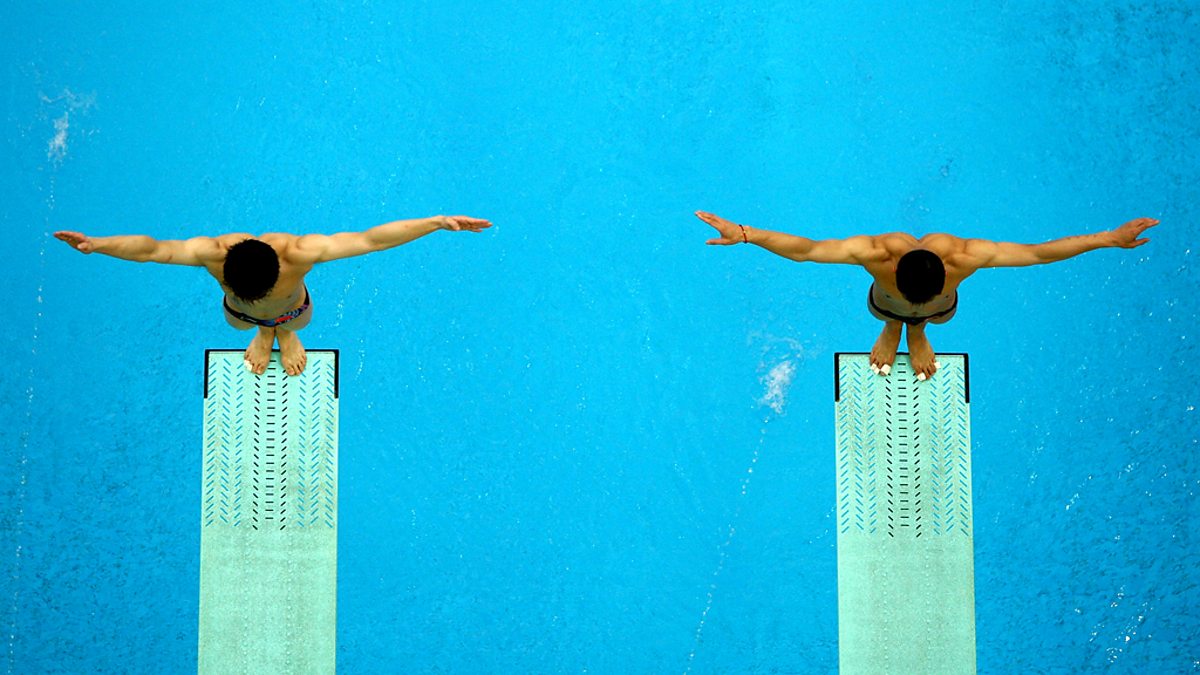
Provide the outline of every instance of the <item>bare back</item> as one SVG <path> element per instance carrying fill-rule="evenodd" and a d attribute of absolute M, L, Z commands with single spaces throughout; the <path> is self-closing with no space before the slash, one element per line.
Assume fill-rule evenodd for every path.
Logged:
<path fill-rule="evenodd" d="M 205 269 L 218 281 L 225 293 L 226 300 L 231 307 L 252 316 L 267 318 L 278 316 L 298 308 L 303 304 L 305 296 L 304 278 L 316 263 L 299 254 L 296 244 L 299 236 L 285 233 L 270 233 L 255 237 L 249 234 L 235 233 L 216 237 L 218 250 L 214 250 L 212 256 L 204 260 Z M 279 257 L 280 269 L 278 281 L 266 297 L 253 303 L 246 303 L 238 299 L 225 283 L 223 272 L 224 263 L 229 249 L 236 244 L 251 238 L 255 238 L 271 246 Z"/>
<path fill-rule="evenodd" d="M 972 259 L 965 255 L 966 240 L 948 234 L 936 233 L 917 238 L 907 233 L 895 232 L 874 237 L 872 256 L 862 265 L 871 274 L 887 308 L 905 315 L 927 314 L 948 309 L 954 305 L 959 284 L 980 268 L 972 264 Z M 941 258 L 946 268 L 946 280 L 942 293 L 920 306 L 911 303 L 904 299 L 897 285 L 895 272 L 899 259 L 908 252 L 919 249 L 931 251 Z"/>

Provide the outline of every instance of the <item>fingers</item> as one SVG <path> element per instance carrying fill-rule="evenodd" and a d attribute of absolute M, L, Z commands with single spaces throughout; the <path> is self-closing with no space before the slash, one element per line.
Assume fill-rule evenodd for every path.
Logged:
<path fill-rule="evenodd" d="M 55 238 L 66 243 L 81 252 L 86 254 L 92 252 L 94 246 L 87 236 L 77 232 L 65 231 L 54 232 Z"/>
<path fill-rule="evenodd" d="M 701 211 L 696 211 L 695 214 L 698 218 L 712 226 L 720 229 L 720 225 L 726 220 L 710 213 Z"/>
<path fill-rule="evenodd" d="M 725 219 L 710 213 L 696 210 L 695 215 L 708 224 L 716 229 L 722 236 L 716 239 L 712 239 L 706 242 L 710 244 L 731 245 L 741 242 L 741 237 L 736 237 L 734 233 L 738 231 L 737 225 Z"/>
<path fill-rule="evenodd" d="M 447 229 L 454 231 L 468 230 L 474 232 L 479 232 L 492 226 L 491 222 L 487 220 L 465 216 L 451 216 L 447 218 Z"/>

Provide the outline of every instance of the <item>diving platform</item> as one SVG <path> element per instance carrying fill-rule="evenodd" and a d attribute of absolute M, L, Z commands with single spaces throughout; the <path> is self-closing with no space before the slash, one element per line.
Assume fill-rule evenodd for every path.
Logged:
<path fill-rule="evenodd" d="M 835 390 L 839 671 L 844 675 L 875 673 L 905 673 L 974 674 L 976 670 L 971 470 L 969 370 L 967 354 L 938 354 L 941 366 L 929 380 L 918 381 L 905 354 L 898 355 L 890 374 L 882 377 L 871 370 L 868 354 L 840 353 L 835 355 Z"/>
<path fill-rule="evenodd" d="M 242 351 L 211 350 L 206 353 L 203 425 L 198 673 L 331 673 L 335 671 L 336 631 L 338 376 L 338 352 L 309 350 L 307 367 L 300 376 L 288 377 L 274 352 L 266 373 L 258 377 L 245 368 Z"/>

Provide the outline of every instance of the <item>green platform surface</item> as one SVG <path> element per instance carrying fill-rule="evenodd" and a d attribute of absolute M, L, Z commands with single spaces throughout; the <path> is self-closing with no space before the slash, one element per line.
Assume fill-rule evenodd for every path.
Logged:
<path fill-rule="evenodd" d="M 899 355 L 891 373 L 884 378 L 871 371 L 868 354 L 835 355 L 839 670 L 845 675 L 865 673 L 974 673 L 976 668 L 968 363 L 966 355 L 938 355 L 941 369 L 927 381 L 917 381 L 906 355 Z"/>
<path fill-rule="evenodd" d="M 309 351 L 305 373 L 291 378 L 282 370 L 277 351 L 265 375 L 255 376 L 243 366 L 243 351 L 211 351 L 206 354 L 202 475 L 199 646 L 198 669 L 200 673 L 331 673 L 335 672 L 336 630 L 338 367 L 336 351 Z"/>

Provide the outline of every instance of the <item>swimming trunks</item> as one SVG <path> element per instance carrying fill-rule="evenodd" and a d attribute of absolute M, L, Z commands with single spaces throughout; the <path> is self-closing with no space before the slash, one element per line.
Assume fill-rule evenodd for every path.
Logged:
<path fill-rule="evenodd" d="M 958 295 L 956 290 L 953 303 L 951 307 L 945 310 L 930 315 L 914 317 L 908 316 L 902 316 L 886 310 L 878 306 L 873 297 L 874 284 L 872 284 L 868 294 L 868 298 L 869 306 L 875 311 L 882 315 L 892 319 L 902 321 L 909 325 L 918 325 L 928 320 L 941 317 L 949 314 L 956 309 L 958 300 Z"/>
<path fill-rule="evenodd" d="M 309 293 L 307 287 L 305 287 L 305 298 L 303 304 L 298 308 L 273 319 L 260 319 L 247 315 L 236 310 L 229 305 L 227 296 L 224 300 L 224 309 L 234 317 L 245 322 L 265 327 L 276 327 L 287 323 L 297 318 L 307 310 L 311 304 Z"/>

